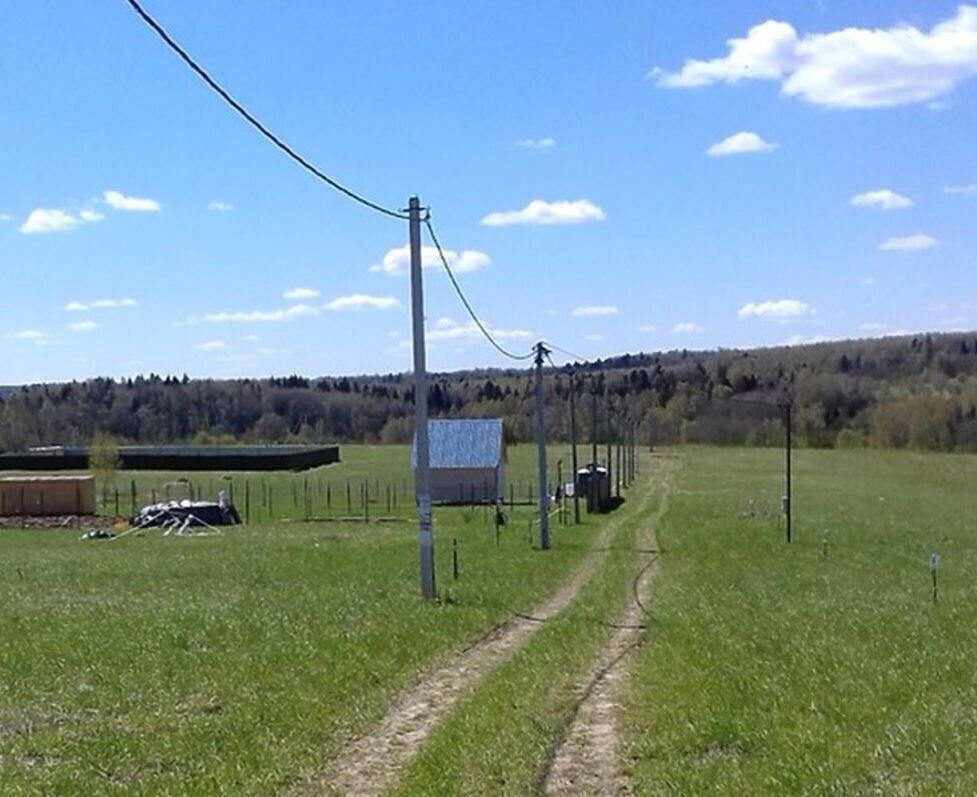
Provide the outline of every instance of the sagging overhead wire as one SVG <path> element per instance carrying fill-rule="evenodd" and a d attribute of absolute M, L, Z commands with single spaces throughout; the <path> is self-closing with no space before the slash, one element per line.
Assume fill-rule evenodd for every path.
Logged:
<path fill-rule="evenodd" d="M 464 293 L 453 273 L 435 232 L 428 213 L 424 220 L 432 241 L 437 251 L 442 265 L 447 274 L 452 285 L 460 300 L 474 323 L 489 343 L 503 355 L 513 360 L 524 361 L 533 357 L 536 353 L 532 351 L 525 354 L 516 354 L 503 347 L 491 334 L 478 317 Z"/>
<path fill-rule="evenodd" d="M 400 211 L 385 207 L 368 199 L 345 186 L 325 173 L 297 152 L 268 128 L 242 105 L 198 64 L 136 0 L 125 0 L 140 17 L 186 65 L 229 105 L 263 136 L 294 161 L 311 174 L 345 196 L 377 212 L 398 219 L 408 219 L 407 215 Z"/>
<path fill-rule="evenodd" d="M 544 343 L 552 349 L 573 358 L 578 362 L 582 362 L 586 363 L 588 360 L 584 357 L 566 349 L 560 347 L 545 339 Z"/>

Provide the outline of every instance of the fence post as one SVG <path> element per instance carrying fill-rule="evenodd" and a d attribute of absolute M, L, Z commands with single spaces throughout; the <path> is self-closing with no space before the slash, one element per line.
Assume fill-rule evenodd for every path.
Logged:
<path fill-rule="evenodd" d="M 244 505 L 245 513 L 245 523 L 250 525 L 250 485 L 248 479 L 245 482 L 245 507 Z"/>

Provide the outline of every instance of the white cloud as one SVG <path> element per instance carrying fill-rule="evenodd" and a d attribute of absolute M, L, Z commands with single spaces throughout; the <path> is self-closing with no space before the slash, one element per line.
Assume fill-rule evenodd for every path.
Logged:
<path fill-rule="evenodd" d="M 194 348 L 201 351 L 216 351 L 226 349 L 226 343 L 222 340 L 211 340 L 195 345 Z"/>
<path fill-rule="evenodd" d="M 950 186 L 945 186 L 943 190 L 945 193 L 953 195 L 959 195 L 971 197 L 977 197 L 977 184 L 964 184 L 966 185 Z"/>
<path fill-rule="evenodd" d="M 228 202 L 215 200 L 208 203 L 207 210 L 218 212 L 227 212 L 233 209 L 233 205 Z"/>
<path fill-rule="evenodd" d="M 781 344 L 786 346 L 805 345 L 827 342 L 831 339 L 822 335 L 806 336 L 799 334 L 795 334 Z"/>
<path fill-rule="evenodd" d="M 934 238 L 925 234 L 915 234 L 910 236 L 900 237 L 893 237 L 880 244 L 878 248 L 884 251 L 916 251 L 928 249 L 936 246 L 940 243 Z"/>
<path fill-rule="evenodd" d="M 701 326 L 694 322 L 681 322 L 674 325 L 671 329 L 671 334 L 695 334 L 700 333 L 704 330 Z"/>
<path fill-rule="evenodd" d="M 325 310 L 336 311 L 367 309 L 387 310 L 398 307 L 400 303 L 396 298 L 388 296 L 384 297 L 356 293 L 352 295 L 339 297 L 324 305 Z"/>
<path fill-rule="evenodd" d="M 529 149 L 541 152 L 547 152 L 556 145 L 556 141 L 551 137 L 537 138 L 539 139 L 528 138 L 517 141 L 515 146 L 522 148 Z"/>
<path fill-rule="evenodd" d="M 27 329 L 14 333 L 10 333 L 5 336 L 8 338 L 14 340 L 25 340 L 37 342 L 49 339 L 49 337 L 46 333 L 32 329 Z"/>
<path fill-rule="evenodd" d="M 65 326 L 71 331 L 76 332 L 86 332 L 91 331 L 97 328 L 98 324 L 92 321 L 82 321 L 80 322 L 75 322 L 69 323 Z"/>
<path fill-rule="evenodd" d="M 604 316 L 615 315 L 619 313 L 619 308 L 611 305 L 590 305 L 586 306 L 580 306 L 573 309 L 571 315 L 575 317 Z"/>
<path fill-rule="evenodd" d="M 912 207 L 915 203 L 910 199 L 888 189 L 879 189 L 858 194 L 852 197 L 849 201 L 852 206 L 861 207 L 878 207 L 884 210 L 902 209 Z"/>
<path fill-rule="evenodd" d="M 4 213 L 0 213 L 0 222 L 12 222 L 13 218 L 10 214 Z"/>
<path fill-rule="evenodd" d="M 713 144 L 706 150 L 706 154 L 712 157 L 717 157 L 756 152 L 770 151 L 780 146 L 775 142 L 768 142 L 754 132 L 746 131 L 741 131 Z"/>
<path fill-rule="evenodd" d="M 592 342 L 597 342 L 603 339 L 600 334 L 589 334 L 585 336 L 585 340 Z"/>
<path fill-rule="evenodd" d="M 860 282 L 861 285 L 867 287 L 873 286 L 877 283 L 877 279 L 873 276 L 864 277 Z"/>
<path fill-rule="evenodd" d="M 959 82 L 977 74 L 977 6 L 960 5 L 955 16 L 938 23 L 927 33 L 906 24 L 886 29 L 847 28 L 822 34 L 806 34 L 801 38 L 789 23 L 771 20 L 751 28 L 745 37 L 728 40 L 728 55 L 710 60 L 689 59 L 678 72 L 669 73 L 657 68 L 648 75 L 665 88 L 684 88 L 754 79 L 781 81 L 781 93 L 818 105 L 840 108 L 882 108 L 931 101 L 950 93 Z"/>
<path fill-rule="evenodd" d="M 104 215 L 91 210 L 85 209 L 76 215 L 60 209 L 37 208 L 30 213 L 19 229 L 22 234 L 38 234 L 67 231 L 75 228 L 84 223 L 96 222 L 103 219 Z"/>
<path fill-rule="evenodd" d="M 428 330 L 426 334 L 426 341 L 461 340 L 468 340 L 483 339 L 482 333 L 474 321 L 470 321 L 465 324 L 460 324 L 449 318 L 444 317 L 439 319 L 433 330 Z M 487 328 L 492 336 L 498 340 L 520 340 L 532 338 L 533 334 L 530 330 L 497 328 L 486 324 Z M 404 340 L 400 345 L 404 348 L 410 348 L 410 341 Z"/>
<path fill-rule="evenodd" d="M 480 270 L 489 266 L 491 261 L 488 255 L 476 250 L 464 250 L 459 253 L 448 249 L 443 249 L 445 257 L 454 273 L 468 273 Z M 392 276 L 402 275 L 409 273 L 410 261 L 409 246 L 405 246 L 389 250 L 384 256 L 381 263 L 370 266 L 370 271 L 382 273 Z M 434 268 L 441 267 L 441 261 L 436 248 L 432 246 L 422 246 L 421 255 L 423 268 Z"/>
<path fill-rule="evenodd" d="M 884 330 L 888 328 L 886 324 L 875 322 L 867 322 L 859 325 L 859 329 L 863 331 L 880 331 Z"/>
<path fill-rule="evenodd" d="M 290 300 L 298 300 L 319 298 L 320 294 L 319 290 L 303 287 L 299 287 L 287 290 L 283 294 L 283 298 Z"/>
<path fill-rule="evenodd" d="M 161 205 L 157 200 L 146 198 L 141 198 L 125 195 L 118 191 L 114 190 L 106 190 L 103 195 L 103 201 L 115 210 L 137 212 L 157 212 L 161 210 Z"/>
<path fill-rule="evenodd" d="M 751 302 L 743 306 L 739 311 L 739 318 L 762 317 L 788 318 L 813 314 L 813 310 L 806 302 L 794 299 L 781 299 L 779 300 L 769 300 L 757 303 Z"/>
<path fill-rule="evenodd" d="M 657 331 L 657 326 L 652 324 L 646 324 L 638 327 L 638 332 L 649 333 L 653 333 Z"/>
<path fill-rule="evenodd" d="M 496 227 L 517 224 L 535 224 L 539 225 L 562 224 L 571 224 L 598 221 L 603 221 L 606 217 L 605 212 L 597 205 L 587 199 L 573 200 L 563 200 L 552 202 L 537 199 L 532 201 L 522 210 L 491 212 L 480 221 L 482 225 Z"/>
<path fill-rule="evenodd" d="M 269 311 L 223 311 L 204 314 L 203 321 L 211 323 L 245 323 L 268 322 L 282 322 L 301 317 L 317 316 L 320 312 L 320 308 L 298 303 L 288 308 Z"/>
<path fill-rule="evenodd" d="M 138 302 L 132 298 L 123 298 L 121 299 L 101 299 L 92 301 L 86 304 L 78 301 L 72 301 L 67 304 L 64 309 L 70 312 L 80 312 L 95 309 L 106 309 L 126 307 L 128 308 L 137 306 Z"/>

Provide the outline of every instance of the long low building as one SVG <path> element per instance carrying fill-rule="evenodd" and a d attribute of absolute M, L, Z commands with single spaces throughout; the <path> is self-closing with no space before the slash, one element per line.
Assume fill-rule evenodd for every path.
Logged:
<path fill-rule="evenodd" d="M 321 446 L 283 445 L 243 446 L 123 446 L 117 448 L 121 468 L 125 470 L 228 471 L 254 471 L 303 470 L 340 462 L 339 447 L 335 445 Z M 89 468 L 89 448 L 84 446 L 49 446 L 22 453 L 0 453 L 0 471 L 42 471 L 85 470 Z"/>

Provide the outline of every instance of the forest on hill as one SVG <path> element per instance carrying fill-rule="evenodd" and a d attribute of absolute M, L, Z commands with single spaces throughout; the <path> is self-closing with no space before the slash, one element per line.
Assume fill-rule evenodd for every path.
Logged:
<path fill-rule="evenodd" d="M 977 333 L 968 332 L 838 341 L 780 348 L 629 354 L 545 371 L 545 401 L 549 439 L 570 439 L 570 387 L 575 391 L 579 439 L 608 441 L 632 423 L 642 443 L 698 443 L 776 445 L 783 440 L 786 401 L 792 404 L 795 438 L 799 444 L 815 447 L 906 447 L 941 450 L 977 451 Z M 85 444 L 100 432 L 129 443 L 407 442 L 411 438 L 413 393 L 410 374 L 312 379 L 296 376 L 263 379 L 201 380 L 152 374 L 127 380 L 100 378 L 79 382 L 6 388 L 0 395 L 0 450 L 20 451 L 34 445 Z M 432 375 L 428 398 L 432 417 L 502 417 L 510 443 L 533 439 L 533 384 L 531 371 L 489 369 Z"/>

